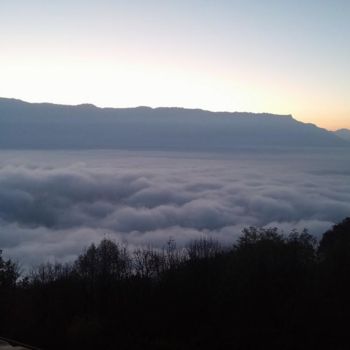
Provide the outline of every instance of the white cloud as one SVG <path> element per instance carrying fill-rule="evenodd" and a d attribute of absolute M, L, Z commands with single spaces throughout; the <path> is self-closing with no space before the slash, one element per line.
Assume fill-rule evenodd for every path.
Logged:
<path fill-rule="evenodd" d="M 26 264 L 55 259 L 65 261 L 71 259 L 90 243 L 98 241 L 106 235 L 120 241 L 127 240 L 132 247 L 147 244 L 162 245 L 172 236 L 180 245 L 203 235 L 211 235 L 225 243 L 232 243 L 243 228 L 250 225 L 279 227 L 284 230 L 308 228 L 314 235 L 320 235 L 334 223 L 350 215 L 350 156 L 346 154 L 319 153 L 299 154 L 228 154 L 224 155 L 196 154 L 116 152 L 56 152 L 0 152 L 0 246 L 7 256 L 11 256 Z"/>

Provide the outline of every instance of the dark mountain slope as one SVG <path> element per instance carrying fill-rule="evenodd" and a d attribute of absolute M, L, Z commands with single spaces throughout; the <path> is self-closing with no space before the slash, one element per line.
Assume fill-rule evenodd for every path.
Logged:
<path fill-rule="evenodd" d="M 350 141 L 350 130 L 348 129 L 340 129 L 334 132 L 338 137 L 339 137 L 344 140 L 349 141 Z"/>
<path fill-rule="evenodd" d="M 0 99 L 0 149 L 81 149 L 92 148 L 174 150 L 212 151 L 233 149 L 243 147 L 344 147 L 348 143 L 332 133 L 311 124 L 301 123 L 289 116 L 267 114 L 212 112 L 194 109 L 170 108 L 153 108 L 143 107 L 118 109 L 110 108 L 98 108 L 92 105 L 84 105 L 72 106 L 49 104 L 34 104 L 12 99 Z"/>

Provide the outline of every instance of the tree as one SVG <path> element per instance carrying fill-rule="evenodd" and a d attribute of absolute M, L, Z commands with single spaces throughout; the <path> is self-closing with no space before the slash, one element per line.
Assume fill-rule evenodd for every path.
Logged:
<path fill-rule="evenodd" d="M 192 260 L 207 259 L 212 258 L 218 255 L 222 252 L 222 248 L 217 240 L 215 240 L 211 238 L 201 238 L 190 242 L 190 243 L 187 248 L 188 259 Z"/>
<path fill-rule="evenodd" d="M 109 239 L 103 239 L 97 247 L 93 244 L 82 254 L 78 258 L 75 264 L 75 268 L 78 274 L 83 278 L 95 283 L 97 280 L 107 282 L 112 280 L 117 281 L 127 277 L 131 274 L 131 259 L 126 247 L 120 245 Z"/>
<path fill-rule="evenodd" d="M 2 250 L 0 250 L 0 289 L 5 289 L 12 288 L 15 286 L 18 279 L 20 275 L 19 271 L 19 267 L 17 263 L 13 262 L 11 259 L 5 260 L 3 259 L 2 254 Z"/>
<path fill-rule="evenodd" d="M 334 263 L 343 263 L 347 260 L 347 265 L 350 261 L 350 253 L 349 255 L 350 247 L 350 216 L 338 224 L 334 226 L 324 234 L 320 242 L 318 252 L 321 260 L 333 260 Z"/>

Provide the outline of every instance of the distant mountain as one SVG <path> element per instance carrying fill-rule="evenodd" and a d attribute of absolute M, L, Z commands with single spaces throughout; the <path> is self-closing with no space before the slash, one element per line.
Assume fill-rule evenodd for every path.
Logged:
<path fill-rule="evenodd" d="M 13 99 L 0 98 L 0 149 L 130 149 L 207 151 L 228 150 L 243 147 L 338 147 L 346 146 L 347 142 L 330 132 L 311 124 L 307 124 L 297 121 L 290 115 L 285 116 L 268 114 L 212 112 L 197 109 L 140 107 L 134 108 L 99 108 L 88 104 L 72 106 L 43 103 L 28 103 Z"/>
<path fill-rule="evenodd" d="M 350 141 L 350 130 L 348 129 L 340 129 L 334 132 L 338 137 L 339 137 L 344 140 L 349 141 Z"/>

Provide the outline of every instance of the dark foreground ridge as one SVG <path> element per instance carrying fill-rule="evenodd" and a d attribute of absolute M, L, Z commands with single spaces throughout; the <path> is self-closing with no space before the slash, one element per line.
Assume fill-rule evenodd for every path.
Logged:
<path fill-rule="evenodd" d="M 232 113 L 220 112 L 211 112 L 197 109 L 140 107 L 136 108 L 100 108 L 87 104 L 75 106 L 57 105 L 45 103 L 41 104 L 28 103 L 17 100 L 0 98 L 0 149 L 105 149 L 203 151 L 228 151 L 258 147 L 349 147 L 350 143 L 333 133 L 314 125 L 299 122 L 288 115 L 274 115 L 266 113 L 257 114 L 236 112 Z"/>
<path fill-rule="evenodd" d="M 1 337 L 0 338 L 0 350 L 40 350 L 40 349 L 14 340 Z"/>
<path fill-rule="evenodd" d="M 0 259 L 0 328 L 4 336 L 47 349 L 261 349 L 349 349 L 348 322 L 350 311 L 350 217 L 324 234 L 319 243 L 306 232 L 292 232 L 286 236 L 274 229 L 247 228 L 233 247 L 224 249 L 215 240 L 205 239 L 194 241 L 184 249 L 177 249 L 172 239 L 163 250 L 141 249 L 131 252 L 124 247 L 104 238 L 98 246 L 91 245 L 71 264 L 45 264 L 34 269 L 29 275 L 19 278 L 18 267 L 10 260 Z"/>

